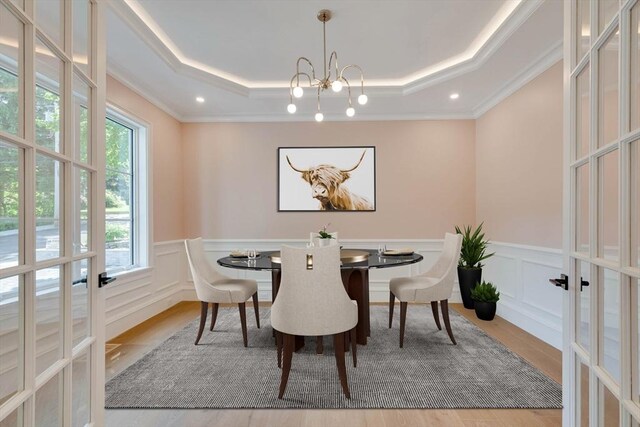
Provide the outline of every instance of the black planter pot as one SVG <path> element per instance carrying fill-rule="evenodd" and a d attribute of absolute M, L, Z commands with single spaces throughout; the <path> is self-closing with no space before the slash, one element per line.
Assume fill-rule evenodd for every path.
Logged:
<path fill-rule="evenodd" d="M 465 308 L 470 309 L 474 309 L 474 302 L 471 297 L 471 289 L 475 288 L 476 285 L 481 282 L 482 268 L 468 268 L 458 267 L 458 275 L 460 290 L 463 302 Z"/>
<path fill-rule="evenodd" d="M 493 320 L 495 316 L 496 308 L 497 305 L 496 302 L 488 302 L 474 301 L 474 306 L 477 317 L 482 320 L 489 321 Z"/>

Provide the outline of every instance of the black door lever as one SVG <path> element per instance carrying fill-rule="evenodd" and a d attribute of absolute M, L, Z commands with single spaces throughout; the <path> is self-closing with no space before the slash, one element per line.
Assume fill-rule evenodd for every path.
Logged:
<path fill-rule="evenodd" d="M 116 280 L 116 277 L 108 277 L 106 272 L 103 272 L 99 274 L 98 279 L 98 287 L 101 288 L 110 283 Z"/>
<path fill-rule="evenodd" d="M 549 282 L 555 285 L 556 286 L 562 287 L 564 290 L 568 290 L 568 276 L 564 274 L 561 274 L 561 278 L 559 279 L 549 279 Z"/>
<path fill-rule="evenodd" d="M 583 287 L 587 287 L 589 286 L 589 282 L 584 280 L 583 279 L 581 276 L 580 283 L 580 290 L 582 293 Z"/>

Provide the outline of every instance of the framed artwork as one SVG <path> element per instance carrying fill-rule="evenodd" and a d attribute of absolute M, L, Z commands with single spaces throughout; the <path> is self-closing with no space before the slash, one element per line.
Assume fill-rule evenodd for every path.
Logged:
<path fill-rule="evenodd" d="M 376 211 L 375 188 L 375 146 L 362 146 L 359 147 L 278 147 L 278 211 Z"/>

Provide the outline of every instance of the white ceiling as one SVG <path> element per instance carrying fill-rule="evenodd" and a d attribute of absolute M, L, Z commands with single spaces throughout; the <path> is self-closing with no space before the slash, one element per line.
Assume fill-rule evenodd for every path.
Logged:
<path fill-rule="evenodd" d="M 108 71 L 181 121 L 278 121 L 313 120 L 317 102 L 309 89 L 298 103 L 296 115 L 287 114 L 286 106 L 289 102 L 289 81 L 294 73 L 296 60 L 300 55 L 309 58 L 320 75 L 322 67 L 322 25 L 315 17 L 322 8 L 332 9 L 333 17 L 327 24 L 327 51 L 336 50 L 341 67 L 354 62 L 364 69 L 368 105 L 357 106 L 354 120 L 450 118 L 476 117 L 561 58 L 563 2 L 558 0 L 430 0 L 419 1 L 329 0 L 320 1 L 252 0 L 220 1 L 190 0 L 113 0 L 107 16 Z M 325 120 L 345 120 L 346 93 L 334 94 L 330 90 L 320 95 Z M 459 100 L 449 100 L 449 93 L 460 92 Z M 207 101 L 201 105 L 194 100 L 196 96 L 203 96 Z"/>

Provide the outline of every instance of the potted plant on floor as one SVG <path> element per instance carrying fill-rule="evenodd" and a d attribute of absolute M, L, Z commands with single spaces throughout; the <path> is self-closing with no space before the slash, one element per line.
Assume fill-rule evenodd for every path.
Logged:
<path fill-rule="evenodd" d="M 489 321 L 493 320 L 496 312 L 497 301 L 499 300 L 500 294 L 492 283 L 483 281 L 482 283 L 477 285 L 471 292 L 471 296 L 474 301 L 474 306 L 476 314 L 479 319 Z"/>
<path fill-rule="evenodd" d="M 470 309 L 474 308 L 474 303 L 471 297 L 471 291 L 481 280 L 483 266 L 482 261 L 494 255 L 494 253 L 487 254 L 486 251 L 488 243 L 482 230 L 483 222 L 474 230 L 469 226 L 465 226 L 462 231 L 457 225 L 455 231 L 463 236 L 460 257 L 458 265 L 458 275 L 460 290 L 463 302 L 465 308 Z"/>

